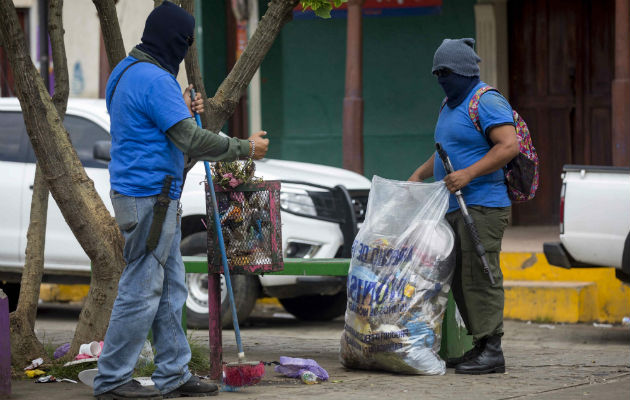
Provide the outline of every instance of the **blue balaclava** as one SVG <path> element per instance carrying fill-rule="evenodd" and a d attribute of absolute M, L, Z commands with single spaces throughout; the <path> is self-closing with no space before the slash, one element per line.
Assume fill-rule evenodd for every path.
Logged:
<path fill-rule="evenodd" d="M 160 64 L 164 68 L 174 75 L 177 75 L 180 65 L 193 41 L 195 21 L 194 17 L 182 8 L 168 1 L 164 1 L 161 5 L 157 7 L 151 12 L 147 18 L 143 35 L 141 39 L 142 43 L 136 46 L 140 50 L 148 54 L 157 60 Z"/>
<path fill-rule="evenodd" d="M 470 38 L 462 39 L 445 39 L 435 52 L 432 71 L 434 73 L 441 69 L 447 69 L 452 72 L 445 76 L 438 77 L 438 82 L 443 89 L 447 97 L 447 105 L 451 108 L 455 108 L 465 99 L 468 94 L 479 82 L 479 78 L 480 72 L 478 64 L 481 60 L 474 50 L 474 39 Z"/>

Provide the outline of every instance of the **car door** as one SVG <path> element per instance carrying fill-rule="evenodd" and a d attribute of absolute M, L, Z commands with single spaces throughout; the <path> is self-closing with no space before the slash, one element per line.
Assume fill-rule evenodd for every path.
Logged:
<path fill-rule="evenodd" d="M 69 133 L 74 148 L 87 174 L 93 181 L 96 190 L 110 212 L 112 212 L 111 202 L 109 198 L 109 176 L 106 163 L 93 159 L 93 148 L 96 141 L 105 140 L 110 140 L 109 133 L 99 125 L 89 119 L 82 116 L 68 114 L 64 119 L 64 125 Z M 59 270 L 83 270 L 89 268 L 90 261 L 70 229 L 55 201 L 50 198 L 48 211 L 46 241 L 45 246 L 45 258 L 47 267 Z M 26 174 L 31 183 L 34 181 L 34 166 L 27 170 Z M 24 250 L 24 243 L 21 250 Z"/>
<path fill-rule="evenodd" d="M 20 244 L 25 241 L 26 232 L 23 228 L 23 221 L 28 218 L 28 214 L 24 215 L 22 211 L 23 194 L 28 192 L 28 187 L 32 182 L 25 179 L 27 145 L 28 139 L 22 113 L 18 111 L 2 111 L 0 115 L 0 187 L 3 193 L 0 197 L 0 212 L 2 212 L 2 223 L 0 223 L 0 266 L 14 266 L 23 264 L 24 253 Z"/>

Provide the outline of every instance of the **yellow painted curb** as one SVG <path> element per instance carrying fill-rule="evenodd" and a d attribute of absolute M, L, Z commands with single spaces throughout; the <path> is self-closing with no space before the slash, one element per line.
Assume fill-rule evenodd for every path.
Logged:
<path fill-rule="evenodd" d="M 87 295 L 89 291 L 89 285 L 77 285 L 49 284 L 44 283 L 40 287 L 40 300 L 47 302 L 81 302 Z"/>
<path fill-rule="evenodd" d="M 541 322 L 560 322 L 571 323 L 592 321 L 596 319 L 598 310 L 596 285 L 591 282 L 554 282 L 532 281 L 509 281 L 504 281 L 505 297 L 505 304 L 504 317 L 509 319 L 530 320 Z"/>
<path fill-rule="evenodd" d="M 568 322 L 572 320 L 583 322 L 589 322 L 593 321 L 619 323 L 623 317 L 630 315 L 630 287 L 623 285 L 615 276 L 614 268 L 590 268 L 568 269 L 553 266 L 548 263 L 543 253 L 500 253 L 501 267 L 504 277 L 504 281 L 531 281 L 543 283 L 563 282 L 567 285 L 583 284 L 587 287 L 594 286 L 594 294 L 592 289 L 571 289 L 562 286 L 552 289 L 553 285 L 526 286 L 520 289 L 510 288 L 513 293 L 509 295 L 506 287 L 505 317 L 526 320 L 536 320 L 540 313 L 539 307 L 556 307 L 568 316 L 562 317 L 555 313 L 550 315 L 557 315 L 549 322 Z M 513 297 L 517 294 L 529 300 Z"/>
<path fill-rule="evenodd" d="M 260 298 L 257 300 L 257 304 L 271 305 L 278 306 L 282 307 L 281 304 L 277 298 L 267 297 L 262 297 L 264 298 Z"/>

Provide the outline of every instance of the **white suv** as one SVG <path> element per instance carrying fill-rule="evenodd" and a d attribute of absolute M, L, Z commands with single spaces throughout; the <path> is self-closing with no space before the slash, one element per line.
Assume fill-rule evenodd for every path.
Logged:
<path fill-rule="evenodd" d="M 343 169 L 305 163 L 265 159 L 256 162 L 256 175 L 268 180 L 281 180 L 282 234 L 284 257 L 321 258 L 347 257 L 358 225 L 362 222 L 371 181 L 360 175 Z M 0 102 L 0 186 L 6 193 L 0 197 L 0 208 L 4 213 L 4 222 L 0 227 L 0 285 L 9 296 L 14 308 L 25 257 L 26 240 L 35 170 L 35 158 L 26 132 L 19 102 L 14 98 L 2 98 Z M 264 295 L 278 298 L 288 312 L 301 319 L 312 320 L 326 320 L 342 315 L 345 309 L 345 278 L 329 277 L 235 275 L 233 281 L 239 319 L 244 320 L 249 316 L 257 298 Z M 64 123 L 83 166 L 109 211 L 113 213 L 109 195 L 109 176 L 107 166 L 109 143 L 109 117 L 103 100 L 69 99 Z M 49 203 L 46 238 L 44 282 L 67 283 L 89 283 L 90 261 L 71 232 L 53 199 Z M 181 250 L 183 255 L 206 255 L 206 234 L 203 221 L 206 215 L 204 185 L 205 174 L 202 163 L 198 163 L 188 174 L 181 198 L 183 209 Z M 186 304 L 188 326 L 194 328 L 206 327 L 208 323 L 207 298 L 207 278 L 205 274 L 188 274 L 187 281 L 189 296 Z M 223 325 L 231 325 L 231 316 L 223 294 L 222 299 Z"/>

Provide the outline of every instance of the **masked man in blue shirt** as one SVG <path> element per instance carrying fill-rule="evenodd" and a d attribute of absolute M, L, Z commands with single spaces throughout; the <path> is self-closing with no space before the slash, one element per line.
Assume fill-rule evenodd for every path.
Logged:
<path fill-rule="evenodd" d="M 203 112 L 203 102 L 199 97 L 191 102 L 189 86 L 183 96 L 176 78 L 179 67 L 194 39 L 194 17 L 175 4 L 166 1 L 151 12 L 147 19 L 142 40 L 112 71 L 106 90 L 106 104 L 111 117 L 112 148 L 109 166 L 112 202 L 116 221 L 125 239 L 123 254 L 126 265 L 121 277 L 94 383 L 94 395 L 99 399 L 155 399 L 214 395 L 218 393 L 217 385 L 202 382 L 188 370 L 191 351 L 181 324 L 182 309 L 187 297 L 185 270 L 180 251 L 181 229 L 180 222 L 181 210 L 179 201 L 183 183 L 185 153 L 194 159 L 213 161 L 248 158 L 261 159 L 269 147 L 263 131 L 256 133 L 247 140 L 223 137 L 198 127 L 192 117 L 192 106 L 199 112 Z M 150 328 L 152 332 L 156 351 L 154 362 L 156 367 L 152 377 L 156 389 L 143 387 L 132 379 L 132 374 Z"/>
<path fill-rule="evenodd" d="M 480 81 L 479 56 L 474 52 L 474 39 L 445 39 L 435 53 L 432 71 L 446 94 L 447 98 L 439 115 L 435 130 L 435 142 L 439 142 L 448 154 L 455 171 L 447 176 L 439 157 L 434 154 L 411 175 L 409 181 L 422 181 L 432 176 L 437 180 L 443 179 L 451 193 L 461 190 L 486 252 L 491 272 L 495 281 L 492 286 L 475 251 L 474 243 L 470 238 L 455 196 L 451 194 L 449 207 L 446 217 L 456 235 L 456 266 L 452 286 L 453 295 L 469 333 L 473 335 L 474 347 L 459 358 L 447 360 L 447 367 L 454 367 L 456 373 L 471 374 L 482 374 L 505 371 L 505 363 L 501 346 L 504 301 L 503 278 L 499 263 L 499 256 L 503 234 L 509 220 L 511 202 L 509 198 L 502 168 L 520 152 L 511 107 L 504 97 L 495 91 L 488 91 L 479 98 L 478 107 L 480 131 L 475 127 L 469 112 L 471 100 L 486 84 Z"/>

